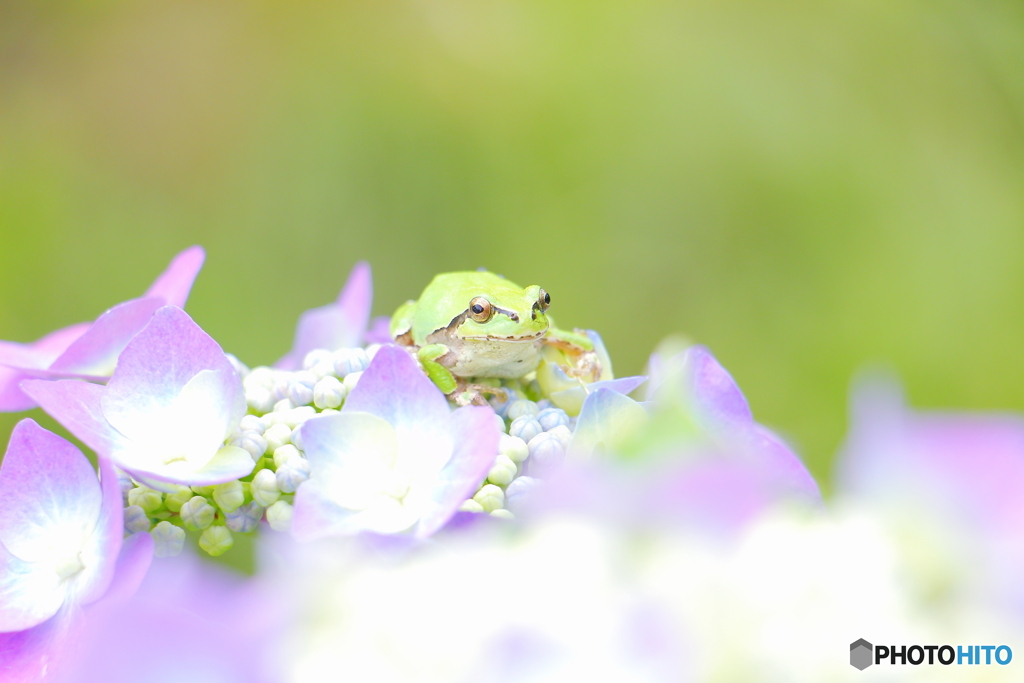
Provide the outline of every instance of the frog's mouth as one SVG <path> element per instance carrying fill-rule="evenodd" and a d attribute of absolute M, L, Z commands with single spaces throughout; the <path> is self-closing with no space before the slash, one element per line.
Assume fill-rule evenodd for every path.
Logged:
<path fill-rule="evenodd" d="M 466 340 L 491 341 L 510 342 L 515 343 L 522 342 L 522 343 L 535 341 L 541 339 L 546 332 L 546 330 L 528 335 L 516 336 L 482 335 L 476 335 L 463 337 Z"/>

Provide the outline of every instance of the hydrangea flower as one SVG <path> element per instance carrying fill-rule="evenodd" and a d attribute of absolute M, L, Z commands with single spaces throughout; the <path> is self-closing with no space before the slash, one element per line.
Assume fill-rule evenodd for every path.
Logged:
<path fill-rule="evenodd" d="M 372 279 L 370 265 L 361 261 L 353 268 L 345 285 L 334 303 L 305 311 L 299 318 L 292 350 L 274 365 L 278 369 L 292 371 L 302 369 L 303 360 L 310 351 L 321 349 L 329 351 L 361 346 L 367 330 L 372 300 Z"/>
<path fill-rule="evenodd" d="M 206 486 L 227 482 L 250 474 L 255 463 L 247 450 L 224 444 L 247 411 L 240 377 L 219 346 L 180 309 L 168 306 L 157 310 L 149 324 L 128 345 L 119 357 L 117 368 L 106 387 L 76 380 L 30 380 L 23 383 L 24 390 L 82 441 L 138 480 L 156 489 L 176 491 L 167 484 Z"/>
<path fill-rule="evenodd" d="M 416 536 L 425 537 L 439 529 L 483 480 L 497 457 L 499 432 L 491 408 L 471 405 L 452 411 L 442 393 L 431 383 L 406 351 L 394 346 L 381 347 L 338 414 L 311 419 L 302 427 L 302 439 L 311 470 L 310 477 L 297 491 L 291 533 L 305 541 L 323 536 L 361 532 L 393 533 L 411 529 Z"/>
<path fill-rule="evenodd" d="M 18 386 L 21 381 L 30 377 L 58 378 L 69 376 L 103 381 L 113 373 L 118 356 L 128 343 L 148 322 L 156 310 L 165 305 L 184 307 L 194 280 L 203 264 L 205 253 L 201 247 L 194 246 L 178 254 L 142 297 L 124 302 L 111 308 L 90 324 L 82 323 L 58 330 L 30 344 L 0 341 L 0 411 L 28 410 L 36 405 Z"/>

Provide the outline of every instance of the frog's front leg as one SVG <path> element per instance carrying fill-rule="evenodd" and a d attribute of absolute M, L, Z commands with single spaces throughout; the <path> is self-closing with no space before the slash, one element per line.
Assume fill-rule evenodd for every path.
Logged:
<path fill-rule="evenodd" d="M 421 347 L 416 353 L 427 375 L 444 394 L 449 395 L 456 390 L 458 384 L 454 376 L 449 369 L 436 361 L 449 352 L 448 347 L 443 344 L 436 343 Z"/>
<path fill-rule="evenodd" d="M 568 375 L 591 381 L 597 381 L 601 376 L 603 369 L 599 357 L 594 348 L 594 344 L 583 332 L 562 330 L 552 327 L 548 331 L 544 339 L 545 344 L 553 346 L 563 352 L 572 365 L 564 369 Z"/>

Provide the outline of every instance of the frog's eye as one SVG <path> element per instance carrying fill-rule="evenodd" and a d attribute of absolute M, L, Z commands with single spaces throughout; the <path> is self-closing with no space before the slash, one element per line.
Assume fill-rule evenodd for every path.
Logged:
<path fill-rule="evenodd" d="M 551 301 L 551 297 L 545 290 L 541 289 L 539 294 L 538 303 L 541 310 L 544 311 L 549 307 Z"/>
<path fill-rule="evenodd" d="M 475 297 L 470 303 L 468 310 L 468 314 L 474 321 L 482 323 L 488 321 L 491 317 L 493 313 L 493 309 L 489 301 L 483 297 Z"/>

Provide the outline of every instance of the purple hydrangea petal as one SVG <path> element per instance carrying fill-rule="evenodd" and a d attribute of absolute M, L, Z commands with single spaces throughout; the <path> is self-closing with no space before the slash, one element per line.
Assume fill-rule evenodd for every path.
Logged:
<path fill-rule="evenodd" d="M 482 406 L 465 406 L 451 413 L 449 420 L 454 446 L 450 459 L 437 475 L 437 480 L 431 491 L 430 500 L 415 529 L 416 537 L 426 537 L 433 534 L 449 520 L 463 502 L 472 496 L 493 465 L 497 456 L 499 433 L 492 409 Z"/>
<path fill-rule="evenodd" d="M 6 683 L 37 683 L 45 678 L 46 674 L 52 671 L 59 657 L 60 645 L 68 625 L 67 620 L 58 616 L 54 616 L 31 628 L 10 632 L 0 632 L 0 679 Z"/>
<path fill-rule="evenodd" d="M 0 543 L 0 632 L 18 631 L 36 626 L 56 614 L 66 599 L 66 589 L 59 577 L 48 564 L 24 561 L 17 557 Z"/>
<path fill-rule="evenodd" d="M 121 303 L 102 314 L 89 329 L 71 344 L 48 368 L 52 373 L 63 376 L 80 375 L 92 377 L 109 377 L 116 367 L 119 355 L 127 345 L 149 322 L 154 312 L 164 304 L 161 298 L 142 298 Z"/>
<path fill-rule="evenodd" d="M 99 517 L 88 543 L 81 554 L 83 564 L 89 568 L 89 574 L 77 586 L 78 595 L 77 600 L 83 604 L 88 604 L 105 595 L 125 551 L 123 542 L 124 528 L 123 502 L 116 472 L 110 460 L 105 457 L 99 457 L 100 484 L 102 499 Z"/>
<path fill-rule="evenodd" d="M 452 443 L 447 421 L 450 410 L 446 399 L 439 389 L 429 380 L 406 351 L 394 345 L 388 345 L 380 348 L 347 400 L 342 412 L 353 411 L 366 412 L 382 418 L 394 427 L 398 439 L 399 459 L 414 458 L 419 462 L 408 466 L 436 473 L 447 462 L 451 453 Z"/>
<path fill-rule="evenodd" d="M 601 389 L 610 390 L 625 395 L 633 392 L 648 379 L 644 376 L 631 376 L 610 380 L 604 380 L 588 384 L 581 384 L 573 388 L 555 392 L 550 397 L 553 404 L 571 415 L 578 415 L 588 396 Z"/>
<path fill-rule="evenodd" d="M 189 248 L 181 252 L 174 257 L 167 268 L 153 283 L 147 291 L 145 297 L 161 297 L 168 305 L 184 308 L 194 281 L 205 260 L 205 251 L 198 245 Z"/>
<path fill-rule="evenodd" d="M 579 415 L 569 450 L 573 458 L 589 458 L 596 450 L 613 449 L 636 430 L 648 422 L 647 412 L 640 404 L 626 396 L 609 388 L 600 388 L 588 396 Z"/>
<path fill-rule="evenodd" d="M 365 336 L 364 341 L 368 344 L 386 344 L 393 341 L 390 332 L 390 328 L 391 316 L 379 316 L 372 319 L 370 326 Z"/>
<path fill-rule="evenodd" d="M 107 421 L 103 415 L 101 400 L 106 390 L 103 386 L 77 380 L 61 380 L 57 381 L 37 380 L 27 380 L 22 383 L 22 389 L 49 414 L 56 419 L 75 436 L 96 452 L 102 456 L 109 457 L 123 446 L 125 439 Z"/>
<path fill-rule="evenodd" d="M 694 412 L 705 428 L 713 430 L 719 427 L 726 427 L 739 423 L 749 423 L 754 421 L 747 400 L 730 374 L 714 357 L 707 348 L 698 345 L 691 347 L 685 352 L 684 367 L 688 392 Z"/>
<path fill-rule="evenodd" d="M 276 367 L 287 370 L 299 370 L 306 354 L 313 350 L 320 349 L 334 350 L 359 346 L 362 342 L 368 324 L 372 297 L 372 279 L 370 267 L 366 262 L 359 262 L 354 267 L 336 302 L 306 311 L 300 316 L 292 349 L 289 353 L 276 363 Z"/>
<path fill-rule="evenodd" d="M 100 514 L 103 496 L 96 475 L 85 456 L 71 444 L 60 437 L 40 427 L 30 418 L 18 423 L 12 434 L 6 454 L 0 466 L 0 540 L 11 554 L 27 562 L 61 558 L 68 547 L 83 548 L 96 527 Z"/>
<path fill-rule="evenodd" d="M 149 570 L 153 558 L 154 544 L 152 536 L 147 532 L 133 534 L 124 539 L 109 584 L 109 589 L 102 595 L 104 603 L 125 601 L 131 598 L 137 591 Z"/>
<path fill-rule="evenodd" d="M 65 351 L 69 345 L 89 328 L 89 323 L 80 323 L 56 331 L 30 344 L 20 344 L 12 342 L 0 341 L 0 412 L 8 412 L 32 409 L 37 404 L 22 391 L 19 385 L 21 381 L 30 377 L 22 369 L 43 370 Z"/>

